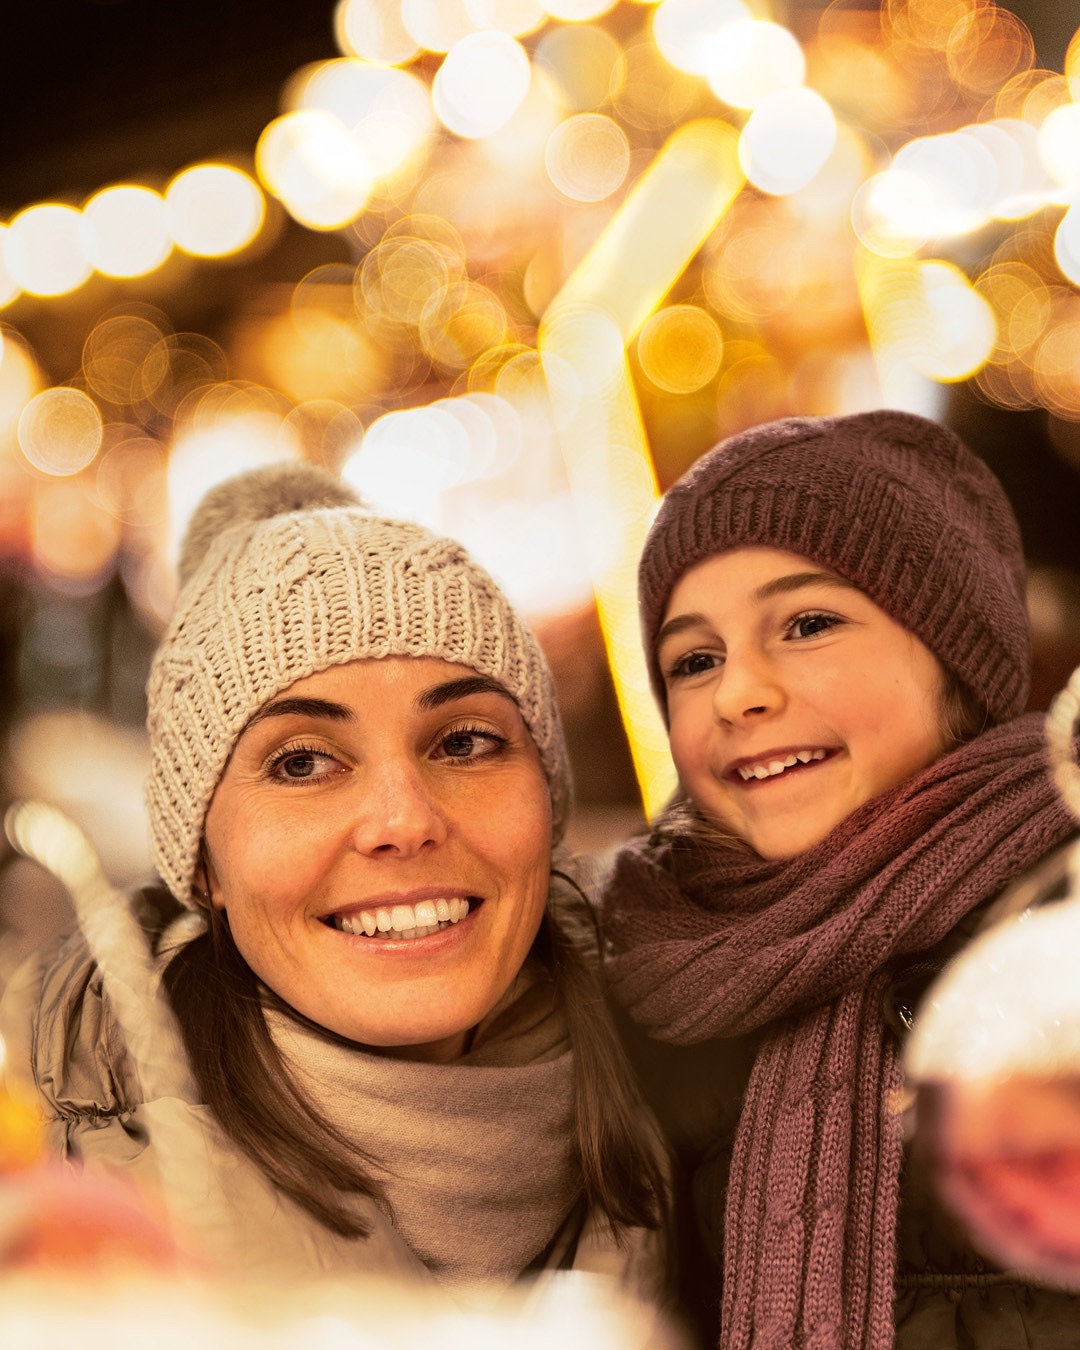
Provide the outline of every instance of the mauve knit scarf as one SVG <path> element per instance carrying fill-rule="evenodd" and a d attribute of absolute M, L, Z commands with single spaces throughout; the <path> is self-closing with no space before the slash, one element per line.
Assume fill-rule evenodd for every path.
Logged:
<path fill-rule="evenodd" d="M 615 945 L 609 968 L 616 996 L 654 1036 L 680 1044 L 764 1029 L 737 1128 L 726 1207 L 721 1346 L 726 1350 L 882 1350 L 893 1342 L 895 1236 L 903 1138 L 890 1099 L 900 1084 L 895 1038 L 884 1026 L 883 995 L 890 982 L 889 961 L 932 949 L 971 910 L 994 896 L 1076 828 L 1049 777 L 1041 716 L 1029 715 L 984 733 L 914 777 L 863 805 L 815 847 L 787 861 L 770 862 L 740 851 L 658 832 L 628 845 L 618 858 L 604 900 L 606 934 Z"/>

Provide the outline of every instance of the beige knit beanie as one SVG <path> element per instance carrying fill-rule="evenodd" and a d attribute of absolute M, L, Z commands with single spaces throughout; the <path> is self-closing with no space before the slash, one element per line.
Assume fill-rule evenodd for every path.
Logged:
<path fill-rule="evenodd" d="M 192 905 L 191 890 L 207 808 L 236 740 L 252 714 L 293 682 L 331 666 L 359 659 L 405 655 L 438 657 L 497 680 L 514 696 L 536 745 L 550 788 L 555 842 L 564 833 L 570 804 L 570 774 L 550 672 L 534 636 L 489 576 L 455 543 L 414 524 L 373 517 L 344 484 L 315 466 L 293 463 L 263 468 L 221 484 L 206 495 L 192 519 L 180 555 L 178 604 L 153 661 L 148 686 L 148 722 L 152 759 L 147 804 L 156 864 L 166 885 L 183 904 Z"/>

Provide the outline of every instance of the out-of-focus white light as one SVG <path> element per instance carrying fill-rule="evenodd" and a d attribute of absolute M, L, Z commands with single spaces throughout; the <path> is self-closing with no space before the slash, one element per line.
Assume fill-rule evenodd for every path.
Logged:
<path fill-rule="evenodd" d="M 543 8 L 551 17 L 568 22 L 581 22 L 600 16 L 614 7 L 616 0 L 541 0 Z"/>
<path fill-rule="evenodd" d="M 1064 276 L 1074 285 L 1080 286 L 1080 208 L 1074 205 L 1067 210 L 1059 223 L 1055 233 L 1054 246 L 1055 258 Z"/>
<path fill-rule="evenodd" d="M 1080 192 L 1080 104 L 1070 103 L 1055 108 L 1047 116 L 1038 132 L 1038 150 L 1041 161 L 1052 176 L 1073 193 Z"/>
<path fill-rule="evenodd" d="M 1018 220 L 1034 214 L 1046 204 L 1046 193 L 1051 181 L 1039 157 L 1037 128 L 1020 119 L 1001 118 L 967 128 L 971 134 L 980 136 L 986 142 L 987 133 L 1006 138 L 1016 151 L 1017 158 L 1013 159 L 999 144 L 997 150 L 992 147 L 999 174 L 999 196 L 994 207 L 994 215 L 1001 220 Z M 1018 166 L 1020 175 L 1014 176 Z"/>
<path fill-rule="evenodd" d="M 0 307 L 7 305 L 19 294 L 19 286 L 11 274 L 6 262 L 4 241 L 7 233 L 7 227 L 0 224 Z"/>
<path fill-rule="evenodd" d="M 303 84 L 297 100 L 297 108 L 321 111 L 334 115 L 348 130 L 366 157 L 375 176 L 382 177 L 394 172 L 423 143 L 435 125 L 427 86 L 413 74 L 391 67 L 381 67 L 358 60 L 344 58 L 320 64 Z"/>
<path fill-rule="evenodd" d="M 477 29 L 464 0 L 400 0 L 401 20 L 406 30 L 419 46 L 433 52 L 447 52 L 456 43 Z"/>
<path fill-rule="evenodd" d="M 893 170 L 918 176 L 929 187 L 934 203 L 933 210 L 926 223 L 930 236 L 950 237 L 966 233 L 982 225 L 989 218 L 997 197 L 997 172 L 993 156 L 983 141 L 961 131 L 911 140 L 898 151 L 893 162 Z"/>
<path fill-rule="evenodd" d="M 68 387 L 54 387 L 40 392 L 25 405 L 18 422 L 18 441 L 25 458 L 39 470 L 54 477 L 67 477 L 79 472 L 94 460 L 103 440 L 103 421 L 97 405 L 82 391 Z"/>
<path fill-rule="evenodd" d="M 735 107 L 752 109 L 774 92 L 799 87 L 804 82 L 806 65 L 801 46 L 789 29 L 767 21 L 750 19 L 729 25 L 712 46 L 706 75 L 710 86 L 718 98 Z"/>
<path fill-rule="evenodd" d="M 424 408 L 390 412 L 377 419 L 368 430 L 358 451 L 349 458 L 342 470 L 342 478 L 356 488 L 378 513 L 410 520 L 434 529 L 440 528 L 440 509 L 443 495 L 467 473 L 469 461 L 468 438 L 462 423 L 434 405 Z"/>
<path fill-rule="evenodd" d="M 548 16 L 537 0 L 465 0 L 466 10 L 476 30 L 500 30 L 517 38 L 533 31 L 544 23 Z"/>
<path fill-rule="evenodd" d="M 196 427 L 181 433 L 173 443 L 167 470 L 168 509 L 169 513 L 168 556 L 171 562 L 177 558 L 181 541 L 192 514 L 206 492 L 217 484 L 246 471 L 291 458 L 282 445 L 279 419 L 267 416 L 252 415 L 237 418 L 223 417 L 212 425 Z"/>
<path fill-rule="evenodd" d="M 90 275 L 92 268 L 83 246 L 80 229 L 80 213 L 72 207 L 57 203 L 45 203 L 25 209 L 11 220 L 3 240 L 5 262 L 9 273 L 16 285 L 30 295 L 51 296 L 64 294 L 78 287 Z"/>
<path fill-rule="evenodd" d="M 176 244 L 187 253 L 197 256 L 220 257 L 237 252 L 245 247 L 257 236 L 265 218 L 265 199 L 257 183 L 241 170 L 224 164 L 202 163 L 184 170 L 175 176 L 166 188 L 165 198 L 169 227 Z"/>
<path fill-rule="evenodd" d="M 81 238 L 86 255 L 98 272 L 115 277 L 133 277 L 152 272 L 165 261 L 172 249 L 172 241 L 167 224 L 165 202 L 159 193 L 138 185 L 115 185 L 97 193 L 84 206 L 80 222 Z"/>
<path fill-rule="evenodd" d="M 545 164 L 552 183 L 567 197 L 582 202 L 600 202 L 618 189 L 624 181 L 630 165 L 630 148 L 625 132 L 612 118 L 599 114 L 581 114 L 562 121 L 551 133 L 545 149 Z"/>
<path fill-rule="evenodd" d="M 531 69 L 528 57 L 519 43 L 507 34 L 499 32 L 482 32 L 466 36 L 449 51 L 435 77 L 432 94 L 436 114 L 446 127 L 459 136 L 474 139 L 492 134 L 506 123 L 526 97 L 530 86 Z"/>
<path fill-rule="evenodd" d="M 965 275 L 952 264 L 939 261 L 927 261 L 919 264 L 919 273 L 930 322 L 929 331 L 919 343 L 918 368 L 922 374 L 941 382 L 953 382 L 969 378 L 983 366 L 993 353 L 996 340 L 996 324 L 992 310 L 985 298 L 973 289 Z"/>
<path fill-rule="evenodd" d="M 653 35 L 659 51 L 673 66 L 687 73 L 702 75 L 707 73 L 712 63 L 714 52 L 725 30 L 735 23 L 752 18 L 751 12 L 741 0 L 662 0 L 652 15 Z"/>
<path fill-rule="evenodd" d="M 372 185 L 372 167 L 361 149 L 337 116 L 318 110 L 303 110 L 279 116 L 264 129 L 257 146 L 257 167 L 264 184 L 279 197 L 294 218 L 313 229 L 335 229 L 355 219 L 368 200 Z"/>
<path fill-rule="evenodd" d="M 339 48 L 346 54 L 383 64 L 398 65 L 411 61 L 419 54 L 420 47 L 404 26 L 401 14 L 401 0 L 340 0 L 334 15 L 334 29 Z"/>
<path fill-rule="evenodd" d="M 837 130 L 835 115 L 826 100 L 812 89 L 802 88 L 778 91 L 764 100 L 755 108 L 742 131 L 739 143 L 739 159 L 749 181 L 761 190 L 777 196 L 796 192 L 811 182 L 828 159 L 836 144 Z"/>
<path fill-rule="evenodd" d="M 851 218 L 854 231 L 864 247 L 881 257 L 898 258 L 912 255 L 930 238 L 935 218 L 936 205 L 931 188 L 920 176 L 891 169 L 868 179 L 856 193 L 852 203 Z"/>

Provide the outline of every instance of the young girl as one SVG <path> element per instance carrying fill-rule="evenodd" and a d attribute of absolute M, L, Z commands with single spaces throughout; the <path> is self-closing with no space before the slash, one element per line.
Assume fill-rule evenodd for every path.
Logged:
<path fill-rule="evenodd" d="M 614 993 L 649 1036 L 683 1047 L 661 1060 L 656 1102 L 690 1159 L 697 1223 L 718 1267 L 704 1298 L 719 1310 L 721 1346 L 789 1350 L 793 1347 L 1045 1347 L 1078 1343 L 1080 1301 L 993 1270 L 954 1232 L 904 1162 L 898 1051 L 915 1002 L 931 976 L 976 928 L 988 902 L 1070 833 L 1071 818 L 1050 780 L 1040 715 L 1025 715 L 1030 648 L 1017 524 L 996 478 L 948 430 L 914 415 L 882 411 L 838 418 L 785 420 L 732 437 L 701 459 L 667 495 L 647 541 L 639 575 L 643 633 L 653 686 L 667 720 L 682 791 L 648 836 L 631 842 L 619 856 L 604 898 Z"/>

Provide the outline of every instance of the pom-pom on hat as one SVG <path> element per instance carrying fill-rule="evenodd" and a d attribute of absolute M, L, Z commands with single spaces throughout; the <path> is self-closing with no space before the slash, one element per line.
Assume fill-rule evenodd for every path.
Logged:
<path fill-rule="evenodd" d="M 885 410 L 846 416 L 784 419 L 754 428 L 723 441 L 697 461 L 666 494 L 647 539 L 639 571 L 639 595 L 645 651 L 653 687 L 662 708 L 667 700 L 654 646 L 673 587 L 684 572 L 707 557 L 743 546 L 771 547 L 803 556 L 852 582 L 888 614 L 921 639 L 938 660 L 987 706 L 992 723 L 1007 720 L 1025 709 L 1032 655 L 1025 599 L 1025 566 L 1016 519 L 997 477 L 949 430 L 915 414 Z"/>
<path fill-rule="evenodd" d="M 404 655 L 441 658 L 497 680 L 516 700 L 537 748 L 550 790 L 555 841 L 564 833 L 570 802 L 569 769 L 551 676 L 536 639 L 495 584 L 458 544 L 413 524 L 371 516 L 347 487 L 316 466 L 293 463 L 263 468 L 228 481 L 209 491 L 193 517 L 181 548 L 178 604 L 153 661 L 148 686 L 148 723 L 152 758 L 147 800 L 157 870 L 178 900 L 189 905 L 206 811 L 236 740 L 250 717 L 271 698 L 301 678 L 352 660 Z"/>

